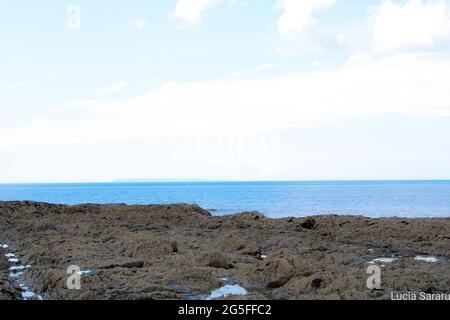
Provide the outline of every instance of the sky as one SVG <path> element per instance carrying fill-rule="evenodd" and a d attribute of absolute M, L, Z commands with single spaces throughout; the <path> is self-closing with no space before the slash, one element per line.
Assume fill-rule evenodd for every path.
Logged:
<path fill-rule="evenodd" d="M 101 182 L 123 179 L 292 180 L 450 179 L 450 1 L 416 0 L 229 0 L 95 1 L 5 0 L 0 3 L 0 183 L 55 182 Z"/>

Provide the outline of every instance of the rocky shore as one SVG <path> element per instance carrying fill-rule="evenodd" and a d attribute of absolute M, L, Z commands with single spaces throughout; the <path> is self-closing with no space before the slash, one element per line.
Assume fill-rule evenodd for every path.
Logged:
<path fill-rule="evenodd" d="M 297 299 L 391 299 L 391 292 L 450 293 L 450 219 L 372 219 L 356 216 L 321 216 L 305 218 L 270 219 L 257 212 L 242 213 L 231 216 L 217 217 L 196 205 L 153 205 L 145 206 L 111 205 L 84 205 L 70 206 L 28 202 L 0 202 L 0 299 L 24 299 L 24 286 L 45 299 Z M 376 264 L 381 268 L 381 289 L 370 290 L 366 287 L 367 267 Z M 80 267 L 81 290 L 68 290 L 67 285 L 67 268 L 74 265 Z"/>

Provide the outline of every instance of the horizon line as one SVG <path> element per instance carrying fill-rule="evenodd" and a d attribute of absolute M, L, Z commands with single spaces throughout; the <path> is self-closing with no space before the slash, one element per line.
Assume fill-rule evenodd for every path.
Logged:
<path fill-rule="evenodd" d="M 136 184 L 155 183 L 163 184 L 178 183 L 255 183 L 287 182 L 445 182 L 450 181 L 450 178 L 444 178 L 442 179 L 347 179 L 314 179 L 300 180 L 296 179 L 290 180 L 252 180 L 212 179 L 159 179 L 121 179 L 109 181 L 76 182 L 72 181 L 52 182 L 0 182 L 0 185 L 22 185 L 63 184 L 121 184 L 132 183 Z"/>

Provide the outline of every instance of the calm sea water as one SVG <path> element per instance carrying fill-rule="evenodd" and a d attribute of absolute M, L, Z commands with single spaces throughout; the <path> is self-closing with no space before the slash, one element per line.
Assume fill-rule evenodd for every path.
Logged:
<path fill-rule="evenodd" d="M 299 216 L 326 214 L 353 215 L 363 215 L 373 217 L 397 216 L 406 217 L 450 217 L 450 181 L 360 181 L 356 182 L 220 182 L 146 183 L 106 183 L 84 184 L 0 184 L 0 200 L 29 200 L 63 204 L 96 203 L 157 204 L 182 203 L 190 203 L 197 204 L 207 209 L 214 209 L 217 215 L 256 210 L 272 217 Z"/>

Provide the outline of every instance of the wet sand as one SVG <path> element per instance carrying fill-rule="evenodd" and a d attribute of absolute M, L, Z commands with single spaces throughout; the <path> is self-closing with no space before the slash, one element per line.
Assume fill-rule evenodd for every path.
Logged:
<path fill-rule="evenodd" d="M 269 219 L 257 212 L 244 213 L 223 217 L 212 216 L 209 212 L 195 205 L 161 205 L 139 206 L 115 205 L 87 205 L 69 206 L 27 202 L 0 202 L 0 299 L 23 299 L 24 286 L 35 294 L 32 299 L 40 296 L 44 299 L 196 299 L 219 298 L 224 294 L 241 294 L 227 297 L 237 299 L 391 299 L 391 292 L 410 292 L 434 294 L 450 293 L 450 218 L 428 219 L 412 219 L 392 218 L 372 219 L 355 216 L 322 216 L 306 218 Z M 370 264 L 380 266 L 382 273 L 381 290 L 370 290 L 366 288 L 367 268 Z M 65 270 L 72 265 L 81 267 L 81 290 L 69 290 L 65 282 L 69 276 Z M 11 277 L 11 268 L 25 267 L 17 277 Z M 7 257 L 8 253 L 13 254 L 17 261 Z"/>

